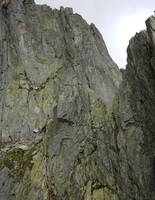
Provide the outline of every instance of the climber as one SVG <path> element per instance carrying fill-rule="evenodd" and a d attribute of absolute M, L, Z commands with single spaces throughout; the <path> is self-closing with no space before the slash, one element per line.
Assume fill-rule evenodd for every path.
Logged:
<path fill-rule="evenodd" d="M 153 11 L 154 13 L 154 18 L 155 16 L 155 10 Z"/>
<path fill-rule="evenodd" d="M 10 0 L 0 0 L 0 8 L 7 8 L 8 4 L 12 1 Z"/>

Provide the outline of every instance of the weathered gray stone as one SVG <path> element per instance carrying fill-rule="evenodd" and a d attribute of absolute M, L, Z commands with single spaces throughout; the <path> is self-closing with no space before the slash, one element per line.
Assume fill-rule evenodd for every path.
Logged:
<path fill-rule="evenodd" d="M 34 4 L 35 3 L 34 0 L 23 0 L 23 3 L 26 4 Z"/>
<path fill-rule="evenodd" d="M 14 181 L 12 177 L 10 177 L 9 173 L 9 169 L 7 168 L 3 168 L 0 173 L 0 199 L 5 200 L 14 200 L 15 198 L 15 196 L 14 183 L 13 184 Z"/>
<path fill-rule="evenodd" d="M 155 125 L 155 103 L 154 32 L 155 17 L 150 17 L 146 23 L 148 29 L 137 34 L 130 40 L 128 48 L 128 62 L 126 70 L 120 71 L 109 55 L 101 35 L 94 24 L 88 25 L 80 15 L 74 14 L 71 8 L 52 9 L 46 5 L 40 6 L 31 1 L 11 0 L 7 6 L 0 9 L 0 135 L 1 139 L 0 150 L 0 199 L 5 200 L 82 200 L 154 200 L 154 185 L 155 139 L 154 135 Z"/>

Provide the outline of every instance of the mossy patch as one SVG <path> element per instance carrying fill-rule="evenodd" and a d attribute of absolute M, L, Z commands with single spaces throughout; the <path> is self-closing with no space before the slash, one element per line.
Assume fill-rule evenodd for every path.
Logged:
<path fill-rule="evenodd" d="M 26 168 L 27 168 L 31 169 L 33 165 L 32 161 L 34 150 L 35 152 L 35 148 L 33 146 L 33 148 L 27 151 L 25 151 L 21 149 L 17 148 L 9 151 L 7 152 L 3 161 L 2 160 L 1 168 L 7 167 L 10 171 L 10 176 L 14 177 L 15 180 L 18 181 L 23 178 Z"/>

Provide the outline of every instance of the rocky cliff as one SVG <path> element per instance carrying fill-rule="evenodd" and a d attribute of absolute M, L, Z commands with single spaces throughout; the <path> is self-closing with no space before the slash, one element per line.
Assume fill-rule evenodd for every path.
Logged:
<path fill-rule="evenodd" d="M 45 5 L 41 6 L 37 5 L 32 1 L 13 0 L 2 2 L 0 12 L 0 200 L 134 200 L 155 200 L 155 139 L 154 135 L 155 123 L 155 17 L 151 17 L 146 21 L 147 31 L 143 31 L 135 35 L 130 41 L 128 48 L 128 62 L 126 70 L 120 71 L 109 55 L 101 35 L 93 24 L 88 25 L 80 15 L 74 14 L 71 8 L 52 9 Z"/>

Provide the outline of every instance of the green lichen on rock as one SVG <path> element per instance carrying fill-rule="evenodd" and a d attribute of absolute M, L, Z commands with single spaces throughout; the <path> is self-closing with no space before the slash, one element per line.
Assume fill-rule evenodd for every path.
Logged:
<path fill-rule="evenodd" d="M 26 151 L 20 148 L 14 148 L 9 150 L 5 153 L 4 158 L 1 162 L 0 167 L 1 165 L 1 169 L 5 168 L 5 167 L 9 169 L 10 176 L 11 176 L 16 180 L 14 181 L 18 181 L 22 180 L 23 177 L 26 169 L 28 168 L 30 170 L 32 169 L 33 163 L 33 156 L 35 151 L 35 147 L 34 147 L 31 149 Z"/>
<path fill-rule="evenodd" d="M 79 14 L 74 14 L 71 8 L 52 9 L 45 5 L 40 6 L 31 1 L 11 0 L 6 9 L 0 8 L 0 199 L 5 200 L 77 200 L 134 200 L 154 200 L 154 161 L 155 149 L 154 132 L 155 110 L 154 101 L 155 97 L 154 82 L 154 26 L 155 20 L 153 16 L 146 21 L 148 31 L 139 32 L 130 40 L 128 50 L 128 60 L 127 69 L 121 72 L 110 57 L 101 35 L 93 24 L 88 25 Z"/>

